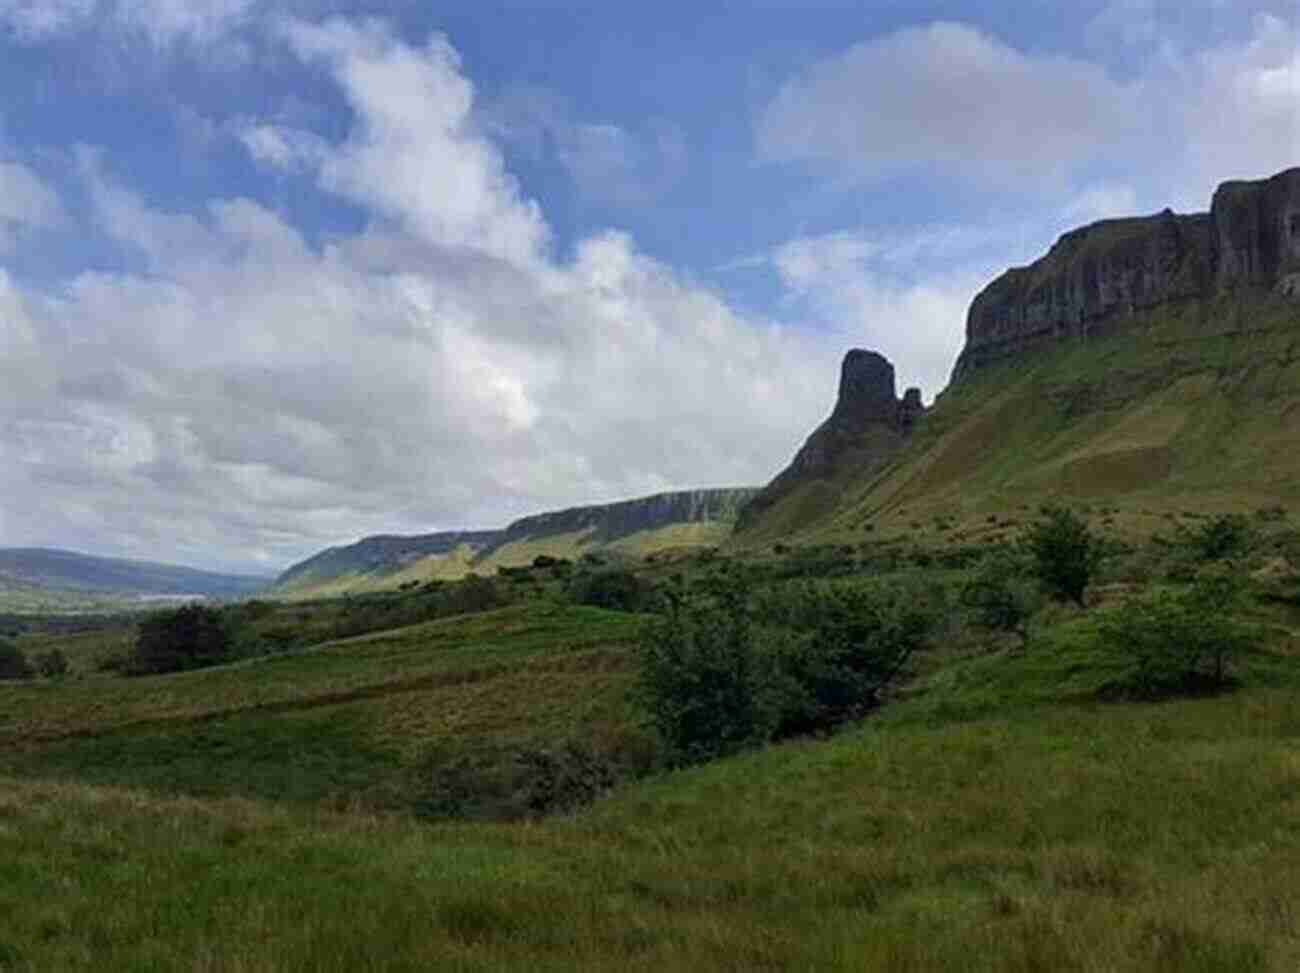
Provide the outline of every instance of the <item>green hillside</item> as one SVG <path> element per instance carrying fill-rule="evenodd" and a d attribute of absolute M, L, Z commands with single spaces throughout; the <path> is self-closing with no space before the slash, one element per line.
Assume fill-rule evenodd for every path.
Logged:
<path fill-rule="evenodd" d="M 1175 304 L 1133 316 L 1117 333 L 1057 345 L 985 367 L 947 390 L 917 425 L 911 441 L 880 471 L 845 462 L 832 477 L 807 479 L 735 539 L 739 545 L 852 540 L 915 534 L 931 529 L 937 517 L 958 540 L 999 534 L 998 525 L 1056 499 L 1103 509 L 1119 529 L 1148 534 L 1171 515 L 1296 506 L 1300 496 L 1300 322 L 1294 301 L 1259 294 Z"/>
<path fill-rule="evenodd" d="M 378 536 L 326 550 L 285 570 L 268 593 L 272 596 L 300 600 L 390 590 L 432 581 L 446 581 L 530 565 L 538 557 L 576 561 L 588 555 L 602 560 L 638 561 L 650 555 L 718 546 L 729 537 L 739 512 L 757 491 L 749 488 L 718 488 L 670 492 L 608 504 L 579 506 L 520 518 L 502 530 L 449 532 L 408 537 Z"/>

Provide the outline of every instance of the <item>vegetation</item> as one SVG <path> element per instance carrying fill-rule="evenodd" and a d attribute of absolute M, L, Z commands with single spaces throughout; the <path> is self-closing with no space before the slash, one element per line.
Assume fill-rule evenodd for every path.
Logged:
<path fill-rule="evenodd" d="M 0 965 L 24 969 L 248 968 L 657 969 L 1294 969 L 1300 952 L 1287 909 L 1300 882 L 1300 858 L 1284 838 L 1296 817 L 1293 746 L 1300 608 L 1293 532 L 1285 517 L 1251 519 L 1249 536 L 1228 560 L 1204 561 L 1194 538 L 1213 517 L 1180 517 L 1166 542 L 1115 544 L 1093 567 L 1084 611 L 1042 602 L 1028 546 L 939 535 L 790 548 L 754 558 L 681 556 L 646 563 L 633 573 L 643 612 L 584 606 L 631 588 L 618 565 L 522 566 L 494 577 L 325 602 L 222 606 L 232 663 L 128 680 L 95 668 L 132 630 L 115 621 L 93 649 L 93 633 L 27 623 L 17 640 L 30 658 L 63 648 L 68 677 L 0 686 Z M 988 651 L 1014 635 L 1020 652 Z"/>
<path fill-rule="evenodd" d="M 1037 577 L 1044 590 L 1056 599 L 1073 601 L 1081 607 L 1085 607 L 1085 593 L 1092 579 L 1099 557 L 1099 547 L 1086 522 L 1069 508 L 1059 507 L 1044 507 L 1042 518 L 1030 528 L 1027 540 Z"/>
<path fill-rule="evenodd" d="M 6 639 L 0 639 L 0 680 L 12 680 L 29 678 L 32 674 L 32 670 L 26 657 L 16 644 Z"/>
<path fill-rule="evenodd" d="M 141 620 L 130 671 L 135 674 L 167 673 L 215 665 L 228 660 L 231 649 L 231 636 L 221 612 L 215 608 L 196 603 L 171 610 L 156 613 Z"/>
<path fill-rule="evenodd" d="M 1243 596 L 1241 580 L 1227 573 L 1204 576 L 1187 589 L 1174 592 L 1160 590 L 1129 601 L 1103 615 L 1097 622 L 1097 635 L 1103 646 L 1126 661 L 1126 669 L 1108 688 L 1146 698 L 1222 688 L 1229 680 L 1229 664 L 1250 648 L 1253 640 L 1250 629 L 1238 620 Z"/>

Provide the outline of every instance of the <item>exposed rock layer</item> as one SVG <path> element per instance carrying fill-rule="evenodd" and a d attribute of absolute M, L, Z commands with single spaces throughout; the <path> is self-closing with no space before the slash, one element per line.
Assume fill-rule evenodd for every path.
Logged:
<path fill-rule="evenodd" d="M 837 400 L 831 415 L 813 432 L 788 466 L 743 509 L 736 528 L 741 531 L 751 524 L 765 511 L 806 481 L 832 478 L 851 459 L 854 469 L 865 472 L 881 466 L 901 448 L 916 422 L 925 412 L 919 389 L 909 388 L 901 400 L 896 397 L 895 369 L 888 360 L 877 352 L 855 349 L 848 352 L 843 362 Z"/>
<path fill-rule="evenodd" d="M 1134 314 L 1173 302 L 1204 298 L 1240 288 L 1267 289 L 1300 297 L 1300 171 L 1297 167 L 1266 180 L 1227 182 L 1216 191 L 1209 214 L 1177 215 L 1168 210 L 1150 217 L 1104 221 L 1064 234 L 1045 256 L 1030 266 L 1009 270 L 976 296 L 968 314 L 966 344 L 953 372 L 954 383 L 989 362 L 1015 357 L 1040 344 L 1116 331 Z"/>

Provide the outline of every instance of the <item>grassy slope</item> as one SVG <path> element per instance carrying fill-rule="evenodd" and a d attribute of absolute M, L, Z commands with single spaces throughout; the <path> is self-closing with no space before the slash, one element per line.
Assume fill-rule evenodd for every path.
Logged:
<path fill-rule="evenodd" d="M 790 539 L 786 527 L 797 522 L 807 540 L 860 538 L 868 523 L 888 534 L 906 533 L 938 514 L 967 529 L 1051 499 L 1115 506 L 1119 526 L 1146 533 L 1168 512 L 1245 509 L 1300 502 L 1300 331 L 1296 304 L 1273 299 L 1221 300 L 1164 309 L 1136 318 L 1122 335 L 1059 347 L 1023 361 L 991 367 L 943 396 L 905 452 L 884 473 L 865 479 L 850 470 L 836 480 L 809 482 L 782 501 L 736 543 L 754 545 Z"/>
<path fill-rule="evenodd" d="M 591 532 L 570 532 L 511 542 L 492 551 L 486 558 L 473 559 L 464 548 L 447 557 L 420 559 L 397 572 L 346 576 L 315 584 L 301 584 L 275 592 L 274 596 L 288 600 L 307 600 L 368 592 L 395 590 L 405 583 L 435 580 L 457 580 L 472 572 L 482 575 L 494 575 L 500 567 L 514 568 L 529 565 L 540 555 L 577 561 L 588 553 L 615 558 L 641 559 L 660 552 L 719 546 L 731 535 L 731 522 L 671 524 L 662 528 L 637 532 L 608 543 L 594 543 Z"/>
<path fill-rule="evenodd" d="M 536 603 L 485 614 L 433 622 L 205 671 L 134 679 L 91 679 L 60 684 L 0 685 L 0 771 L 31 776 L 61 776 L 189 794 L 238 794 L 315 801 L 344 796 L 373 805 L 410 807 L 429 783 L 417 779 L 434 748 L 446 759 L 464 756 L 490 764 L 508 760 L 512 748 L 553 743 L 576 735 L 610 739 L 628 731 L 626 646 L 641 622 L 633 616 L 575 607 L 559 608 Z"/>
<path fill-rule="evenodd" d="M 1072 638 L 1080 623 L 1067 621 L 1025 655 L 952 658 L 880 719 L 824 743 L 791 744 L 635 785 L 576 818 L 526 825 L 418 826 L 398 820 L 229 799 L 197 802 L 55 781 L 0 778 L 0 963 L 14 969 L 462 970 L 673 969 L 710 970 L 1293 970 L 1300 961 L 1300 760 L 1300 698 L 1295 691 L 1296 618 L 1289 618 L 1268 650 L 1247 662 L 1250 689 L 1219 698 L 1146 705 L 1101 705 L 1084 701 L 1105 670 Z"/>

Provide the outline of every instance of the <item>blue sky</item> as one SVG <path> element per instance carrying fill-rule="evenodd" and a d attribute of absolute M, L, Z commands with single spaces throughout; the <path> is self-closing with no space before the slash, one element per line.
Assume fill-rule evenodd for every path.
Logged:
<path fill-rule="evenodd" d="M 1300 74 L 1295 3 L 1162 2 L 577 4 L 556 2 L 363 4 L 242 0 L 0 0 L 0 541 L 265 570 L 362 533 L 495 525 L 539 509 L 691 486 L 765 482 L 832 404 L 838 358 L 853 345 L 887 353 L 904 384 L 939 392 L 962 341 L 966 304 L 994 274 L 1038 256 L 1060 232 L 1089 220 L 1163 208 L 1204 209 L 1218 180 L 1268 175 L 1300 161 Z"/>

